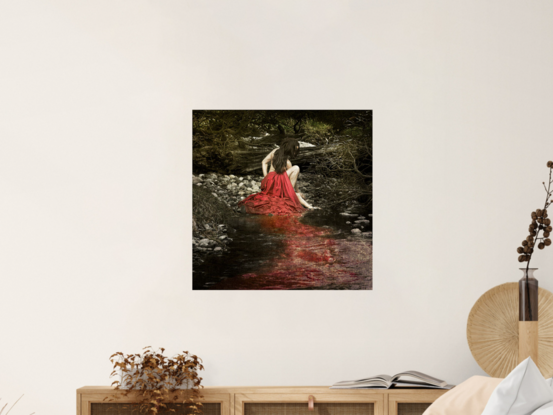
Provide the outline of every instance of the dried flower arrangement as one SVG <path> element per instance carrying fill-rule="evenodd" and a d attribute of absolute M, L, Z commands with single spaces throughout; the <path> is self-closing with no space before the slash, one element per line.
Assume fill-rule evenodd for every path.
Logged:
<path fill-rule="evenodd" d="M 112 382 L 116 390 L 124 390 L 123 396 L 125 397 L 132 393 L 138 393 L 139 399 L 140 411 L 147 414 L 155 415 L 162 413 L 175 412 L 173 408 L 168 408 L 166 403 L 171 401 L 186 405 L 187 414 L 193 415 L 202 414 L 202 409 L 200 389 L 203 387 L 198 372 L 204 369 L 201 359 L 185 351 L 171 358 L 164 356 L 165 348 L 160 348 L 157 352 L 149 346 L 144 348 L 141 354 L 125 354 L 118 352 L 109 357 L 114 369 L 110 377 L 121 375 L 119 380 Z"/>
<path fill-rule="evenodd" d="M 549 179 L 547 187 L 543 181 L 543 183 L 546 193 L 545 203 L 543 209 L 538 209 L 530 214 L 532 221 L 529 227 L 529 235 L 516 250 L 520 254 L 518 258 L 518 262 L 527 262 L 527 266 L 526 269 L 528 270 L 530 262 L 536 243 L 538 243 L 538 249 L 543 249 L 547 246 L 551 245 L 551 240 L 549 237 L 553 229 L 551 225 L 551 219 L 549 219 L 547 209 L 553 202 L 551 187 L 553 183 L 552 179 L 553 161 L 548 161 L 547 166 L 549 169 Z M 539 235 L 542 230 L 544 235 L 541 238 Z"/>

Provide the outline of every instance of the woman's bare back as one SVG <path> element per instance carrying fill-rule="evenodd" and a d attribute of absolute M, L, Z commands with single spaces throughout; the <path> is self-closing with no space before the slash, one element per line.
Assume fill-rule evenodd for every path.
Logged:
<path fill-rule="evenodd" d="M 278 148 L 270 152 L 265 158 L 262 162 L 262 167 L 267 165 L 270 164 L 270 168 L 268 172 L 268 173 L 276 171 L 274 167 L 273 162 L 274 155 Z M 292 166 L 292 164 L 288 158 L 286 167 L 288 171 Z M 264 169 L 264 176 L 266 175 Z"/>

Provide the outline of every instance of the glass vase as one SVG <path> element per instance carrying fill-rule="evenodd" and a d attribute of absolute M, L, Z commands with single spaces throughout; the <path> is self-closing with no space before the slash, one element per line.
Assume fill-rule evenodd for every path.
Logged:
<path fill-rule="evenodd" d="M 519 363 L 530 357 L 539 368 L 538 353 L 539 325 L 538 318 L 538 282 L 533 275 L 535 268 L 521 268 L 524 274 L 523 278 L 519 282 L 519 328 L 518 332 L 519 342 Z"/>
<path fill-rule="evenodd" d="M 520 268 L 523 272 L 524 276 L 519 280 L 519 321 L 538 321 L 538 280 L 532 275 L 537 268 Z"/>

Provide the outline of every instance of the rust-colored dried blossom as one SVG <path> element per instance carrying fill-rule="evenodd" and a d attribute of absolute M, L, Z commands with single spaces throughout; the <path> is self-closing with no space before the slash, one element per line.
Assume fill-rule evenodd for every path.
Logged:
<path fill-rule="evenodd" d="M 164 347 L 156 351 L 147 346 L 141 354 L 124 354 L 120 352 L 113 354 L 110 359 L 114 369 L 111 378 L 121 372 L 121 379 L 112 383 L 116 390 L 125 390 L 122 394 L 114 395 L 110 400 L 126 397 L 131 393 L 139 398 L 140 412 L 150 415 L 175 412 L 174 408 L 168 408 L 166 404 L 170 402 L 185 405 L 189 414 L 198 415 L 202 413 L 201 395 L 200 391 L 202 379 L 197 372 L 204 369 L 201 359 L 185 351 L 171 358 L 164 356 Z"/>

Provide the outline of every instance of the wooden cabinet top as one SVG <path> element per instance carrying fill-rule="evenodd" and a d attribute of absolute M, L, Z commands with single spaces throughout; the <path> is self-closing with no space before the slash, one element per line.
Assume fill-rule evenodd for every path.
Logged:
<path fill-rule="evenodd" d="M 201 390 L 202 394 L 219 394 L 223 393 L 236 394 L 252 393 L 275 394 L 290 394 L 297 393 L 320 394 L 397 394 L 403 395 L 408 394 L 433 394 L 440 395 L 448 391 L 447 390 L 435 389 L 409 389 L 405 388 L 389 389 L 331 389 L 327 386 L 206 386 Z M 98 394 L 121 393 L 125 391 L 115 391 L 113 387 L 105 386 L 85 386 L 77 389 L 77 394 Z"/>

